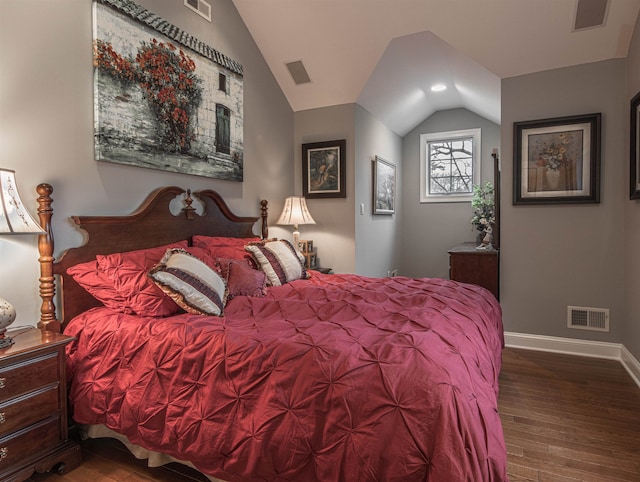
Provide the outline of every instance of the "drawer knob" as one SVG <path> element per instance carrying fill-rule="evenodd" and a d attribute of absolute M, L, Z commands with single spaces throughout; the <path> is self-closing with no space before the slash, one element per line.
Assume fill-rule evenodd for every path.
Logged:
<path fill-rule="evenodd" d="M 6 378 L 2 377 L 0 377 L 0 389 L 5 388 L 6 386 Z"/>
<path fill-rule="evenodd" d="M 6 415 L 5 412 L 0 412 L 0 424 L 5 423 L 6 419 Z"/>
<path fill-rule="evenodd" d="M 1 448 L 0 449 L 0 460 L 6 458 L 8 455 L 8 449 L 7 447 L 3 447 Z"/>

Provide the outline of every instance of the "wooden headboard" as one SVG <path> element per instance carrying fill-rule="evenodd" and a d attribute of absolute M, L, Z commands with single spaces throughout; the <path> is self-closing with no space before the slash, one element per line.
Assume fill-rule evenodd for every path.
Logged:
<path fill-rule="evenodd" d="M 69 249 L 62 253 L 58 260 L 53 259 L 54 241 L 51 222 L 52 214 L 52 185 L 40 184 L 37 188 L 38 195 L 38 215 L 45 234 L 39 235 L 40 271 L 41 318 L 37 326 L 52 331 L 62 331 L 66 322 L 82 312 L 101 304 L 74 281 L 65 271 L 73 265 L 95 259 L 97 254 L 110 254 L 164 245 L 186 239 L 190 242 L 193 235 L 240 237 L 255 237 L 253 226 L 261 219 L 261 237 L 268 238 L 267 213 L 267 200 L 261 200 L 261 217 L 240 217 L 231 212 L 226 203 L 217 192 L 210 190 L 194 192 L 193 196 L 200 200 L 205 207 L 201 216 L 193 206 L 192 192 L 175 186 L 160 188 L 152 192 L 137 210 L 126 216 L 71 216 L 75 224 L 86 232 L 86 242 L 81 246 Z M 182 195 L 184 205 L 178 215 L 173 215 L 170 210 L 170 203 Z M 56 287 L 60 290 L 61 313 L 57 313 L 55 305 Z"/>

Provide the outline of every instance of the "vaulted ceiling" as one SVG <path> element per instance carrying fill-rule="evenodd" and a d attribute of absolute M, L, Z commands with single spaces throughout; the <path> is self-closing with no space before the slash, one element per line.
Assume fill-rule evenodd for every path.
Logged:
<path fill-rule="evenodd" d="M 524 74 L 626 56 L 640 6 L 639 0 L 483 0 L 232 0 L 294 111 L 351 103 L 358 103 L 399 135 L 404 135 L 435 111 L 459 107 L 464 107 L 495 122 L 500 123 L 500 79 Z M 301 60 L 311 80 L 307 83 L 296 84 L 285 64 Z M 596 15 L 603 4 L 603 25 L 580 29 L 575 29 L 576 19 L 590 21 L 589 15 Z M 447 90 L 433 93 L 430 89 L 434 83 L 446 84 Z M 576 17 L 579 1 L 581 9 Z"/>

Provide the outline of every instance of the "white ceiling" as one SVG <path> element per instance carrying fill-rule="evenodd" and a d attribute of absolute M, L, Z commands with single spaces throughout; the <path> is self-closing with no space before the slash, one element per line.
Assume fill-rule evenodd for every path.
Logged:
<path fill-rule="evenodd" d="M 610 0 L 604 27 L 573 31 L 577 0 L 232 0 L 294 111 L 357 102 L 399 135 L 404 135 L 436 110 L 464 107 L 495 122 L 500 123 L 500 79 L 546 70 L 626 56 L 640 6 L 640 0 Z M 295 85 L 285 63 L 298 60 L 303 62 L 311 79 L 310 83 Z M 430 93 L 430 85 L 437 81 L 449 86 L 444 93 Z"/>

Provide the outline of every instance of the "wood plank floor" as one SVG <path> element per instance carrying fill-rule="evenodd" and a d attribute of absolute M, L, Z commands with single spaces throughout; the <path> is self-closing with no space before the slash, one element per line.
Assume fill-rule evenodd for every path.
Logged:
<path fill-rule="evenodd" d="M 509 477 L 511 482 L 593 482 L 640 481 L 640 390 L 619 362 L 526 350 L 505 349 L 500 384 L 499 407 L 507 444 Z M 148 468 L 144 461 L 137 461 L 120 443 L 110 440 L 91 440 L 82 442 L 84 462 L 82 466 L 63 476 L 55 474 L 35 474 L 30 482 L 140 482 L 144 481 L 175 482 L 206 481 L 200 474 L 177 464 L 159 468 Z"/>

